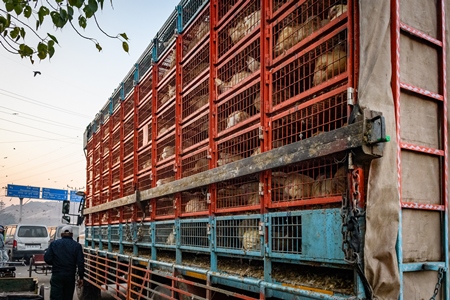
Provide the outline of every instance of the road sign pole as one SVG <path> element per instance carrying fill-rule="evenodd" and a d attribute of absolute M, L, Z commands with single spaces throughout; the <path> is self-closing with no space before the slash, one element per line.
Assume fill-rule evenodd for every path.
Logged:
<path fill-rule="evenodd" d="M 19 198 L 20 202 L 19 213 L 19 223 L 23 222 L 22 221 L 22 210 L 23 202 L 23 198 Z"/>

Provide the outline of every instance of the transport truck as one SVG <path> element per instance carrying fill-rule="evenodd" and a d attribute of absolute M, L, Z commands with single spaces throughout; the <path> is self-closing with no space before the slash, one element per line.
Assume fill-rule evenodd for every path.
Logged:
<path fill-rule="evenodd" d="M 86 293 L 96 293 L 102 289 L 121 299 L 449 299 L 448 198 L 448 118 L 447 101 L 448 1 L 260 0 L 181 0 L 142 55 L 87 127 L 84 135 L 87 187 L 83 210 L 85 223 Z"/>

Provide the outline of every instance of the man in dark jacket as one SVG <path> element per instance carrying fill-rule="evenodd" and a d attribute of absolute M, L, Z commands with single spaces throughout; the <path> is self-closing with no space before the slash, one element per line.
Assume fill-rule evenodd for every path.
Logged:
<path fill-rule="evenodd" d="M 49 247 L 45 253 L 44 259 L 47 264 L 52 265 L 52 274 L 50 282 L 51 285 L 50 300 L 72 300 L 75 287 L 75 275 L 78 266 L 78 284 L 81 285 L 83 281 L 84 273 L 84 259 L 82 247 L 79 243 L 73 240 L 73 229 L 71 225 L 66 225 L 61 230 L 61 238 L 50 243 Z"/>

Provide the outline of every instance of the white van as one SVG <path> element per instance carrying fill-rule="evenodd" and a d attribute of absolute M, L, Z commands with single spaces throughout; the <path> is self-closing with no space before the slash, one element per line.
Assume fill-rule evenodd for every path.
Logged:
<path fill-rule="evenodd" d="M 5 243 L 5 248 L 11 261 L 23 259 L 28 263 L 33 254 L 43 254 L 48 247 L 49 243 L 49 237 L 48 230 L 46 225 L 26 224 L 13 224 L 6 226 Z"/>

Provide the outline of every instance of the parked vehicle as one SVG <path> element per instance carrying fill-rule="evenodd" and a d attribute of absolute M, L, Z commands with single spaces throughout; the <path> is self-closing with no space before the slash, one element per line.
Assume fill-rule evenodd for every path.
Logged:
<path fill-rule="evenodd" d="M 46 225 L 26 224 L 12 224 L 6 226 L 5 245 L 5 249 L 8 253 L 10 260 L 15 261 L 22 259 L 28 264 L 31 257 L 35 254 L 43 254 L 48 247 L 49 241 L 50 239 Z"/>
<path fill-rule="evenodd" d="M 391 1 L 317 0 L 313 1 L 261 0 L 183 0 L 162 26 L 146 50 L 86 129 L 84 148 L 86 156 L 85 238 L 86 278 L 91 286 L 111 290 L 119 297 L 130 299 L 152 299 L 160 295 L 178 299 L 449 299 L 448 196 L 448 106 L 447 67 L 450 6 L 441 1 Z"/>

